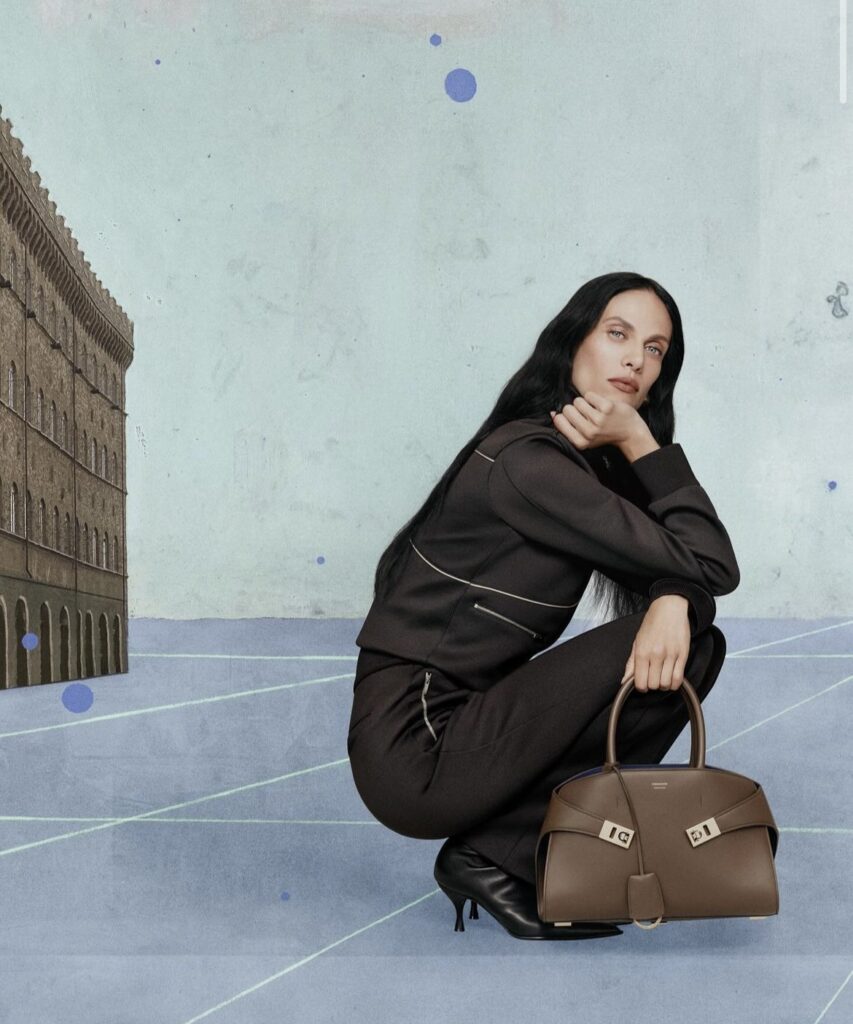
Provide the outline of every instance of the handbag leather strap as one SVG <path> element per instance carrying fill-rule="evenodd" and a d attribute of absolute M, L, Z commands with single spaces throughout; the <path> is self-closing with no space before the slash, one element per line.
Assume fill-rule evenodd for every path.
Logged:
<path fill-rule="evenodd" d="M 761 785 L 756 782 L 756 789 L 751 795 L 708 817 L 713 818 L 721 835 L 740 828 L 763 825 L 768 828 L 772 851 L 775 858 L 778 840 L 778 830 Z M 540 830 L 540 839 L 551 831 L 571 831 L 583 833 L 598 838 L 606 819 L 566 801 L 554 792 Z M 634 823 L 618 822 L 617 824 L 631 828 Z M 698 823 L 688 822 L 684 824 L 685 829 Z"/>

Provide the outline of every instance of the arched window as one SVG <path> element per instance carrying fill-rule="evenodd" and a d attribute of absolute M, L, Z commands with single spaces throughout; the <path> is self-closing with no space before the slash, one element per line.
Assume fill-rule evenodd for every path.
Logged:
<path fill-rule="evenodd" d="M 92 361 L 92 381 L 96 388 L 98 385 L 98 366 L 97 359 L 93 354 Z"/>
<path fill-rule="evenodd" d="M 39 388 L 37 395 L 37 405 L 36 422 L 39 429 L 44 433 L 44 398 L 43 389 Z"/>
<path fill-rule="evenodd" d="M 68 324 L 67 319 L 63 316 L 62 327 L 62 342 L 64 347 L 66 347 L 68 342 Z"/>
<path fill-rule="evenodd" d="M 120 568 L 119 561 L 119 551 L 118 538 L 114 536 L 113 547 L 113 567 L 117 572 Z"/>
<path fill-rule="evenodd" d="M 106 445 L 102 445 L 101 475 L 106 479 L 108 479 L 107 452 Z"/>
<path fill-rule="evenodd" d="M 71 554 L 71 531 L 70 514 L 66 513 L 65 517 L 64 530 L 65 534 L 64 539 L 64 549 L 67 554 Z"/>
<path fill-rule="evenodd" d="M 87 432 L 88 431 L 84 430 L 83 435 L 82 460 L 84 463 L 88 457 L 88 441 Z"/>
<path fill-rule="evenodd" d="M 38 524 L 37 535 L 39 542 L 46 546 L 48 541 L 47 536 L 47 528 L 46 505 L 44 499 L 40 499 L 38 511 Z"/>
<path fill-rule="evenodd" d="M 14 362 L 11 362 L 9 367 L 8 376 L 8 403 L 11 409 L 16 409 L 16 368 Z"/>
<path fill-rule="evenodd" d="M 31 492 L 27 489 L 26 498 L 24 532 L 24 536 L 30 539 L 34 539 L 33 534 L 33 530 L 32 499 Z"/>
<path fill-rule="evenodd" d="M 100 565 L 100 551 L 98 543 L 98 529 L 93 527 L 92 534 L 92 555 L 91 560 L 93 564 Z"/>
<path fill-rule="evenodd" d="M 118 485 L 119 481 L 117 466 L 117 456 L 115 452 L 113 454 L 113 475 L 112 480 Z"/>
<path fill-rule="evenodd" d="M 17 256 L 14 249 L 10 249 L 8 267 L 9 265 L 9 272 L 8 274 L 13 291 L 18 292 L 19 290 L 19 282 L 17 268 Z"/>
<path fill-rule="evenodd" d="M 55 401 L 51 400 L 50 425 L 50 435 L 53 440 L 57 440 L 57 410 Z"/>
<path fill-rule="evenodd" d="M 67 413 L 63 412 L 62 419 L 62 424 L 61 443 L 63 448 L 67 448 Z"/>
<path fill-rule="evenodd" d="M 12 533 L 18 534 L 18 490 L 17 486 L 14 482 L 11 487 L 10 500 L 10 529 Z"/>
<path fill-rule="evenodd" d="M 55 302 L 51 302 L 49 328 L 52 339 L 57 336 L 57 314 Z"/>
<path fill-rule="evenodd" d="M 109 554 L 108 536 L 106 532 L 102 539 L 101 563 L 105 568 L 109 568 L 109 564 L 108 560 Z"/>
<path fill-rule="evenodd" d="M 112 398 L 114 402 L 117 402 L 117 379 L 115 373 L 113 373 L 112 378 Z"/>
<path fill-rule="evenodd" d="M 93 472 L 97 472 L 97 444 L 94 435 L 91 440 L 90 463 L 90 467 Z"/>
<path fill-rule="evenodd" d="M 82 561 L 89 561 L 89 538 L 88 525 L 84 522 L 82 537 Z"/>
<path fill-rule="evenodd" d="M 57 550 L 61 550 L 60 521 L 60 515 L 58 507 L 54 506 L 53 513 L 53 547 Z"/>

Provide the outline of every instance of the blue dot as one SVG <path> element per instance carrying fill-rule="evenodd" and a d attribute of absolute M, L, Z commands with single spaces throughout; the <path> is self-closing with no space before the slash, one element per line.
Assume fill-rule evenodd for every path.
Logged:
<path fill-rule="evenodd" d="M 155 59 L 155 65 L 160 65 L 161 62 L 159 58 L 157 59 Z"/>
<path fill-rule="evenodd" d="M 28 632 L 23 635 L 21 642 L 22 646 L 29 651 L 35 649 L 38 645 L 39 640 L 37 634 L 30 632 Z"/>
<path fill-rule="evenodd" d="M 316 562 L 321 565 L 325 563 L 325 557 L 321 555 L 317 557 Z"/>
<path fill-rule="evenodd" d="M 63 689 L 62 694 L 62 701 L 67 710 L 77 713 L 86 711 L 92 706 L 93 700 L 93 693 L 90 687 L 83 683 L 72 683 Z"/>
<path fill-rule="evenodd" d="M 430 42 L 433 46 L 437 46 L 441 44 L 442 40 L 440 35 L 434 33 L 430 38 Z"/>
<path fill-rule="evenodd" d="M 281 899 L 282 901 L 286 901 L 290 899 L 290 894 L 286 891 L 281 893 Z"/>
<path fill-rule="evenodd" d="M 834 480 L 830 480 L 828 483 L 828 489 L 830 490 L 834 490 L 837 486 L 837 482 Z"/>
<path fill-rule="evenodd" d="M 473 97 L 476 91 L 476 80 L 471 72 L 463 68 L 456 68 L 449 72 L 445 79 L 445 91 L 450 98 L 458 102 L 466 102 Z"/>

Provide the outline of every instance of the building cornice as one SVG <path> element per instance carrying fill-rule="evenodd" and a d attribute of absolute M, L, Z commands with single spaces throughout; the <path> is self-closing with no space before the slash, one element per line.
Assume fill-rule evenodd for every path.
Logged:
<path fill-rule="evenodd" d="M 133 324 L 124 311 L 93 271 L 84 254 L 37 173 L 31 167 L 30 157 L 23 154 L 23 143 L 12 134 L 12 122 L 0 115 L 0 200 L 10 220 L 34 258 L 43 265 L 75 315 L 123 368 L 127 369 L 133 358 Z"/>

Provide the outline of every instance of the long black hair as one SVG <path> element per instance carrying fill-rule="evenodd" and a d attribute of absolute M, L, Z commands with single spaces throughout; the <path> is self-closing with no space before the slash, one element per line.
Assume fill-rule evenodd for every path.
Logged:
<path fill-rule="evenodd" d="M 539 417 L 572 402 L 579 394 L 571 382 L 574 355 L 583 340 L 597 325 L 609 301 L 624 290 L 641 289 L 653 291 L 667 308 L 672 324 L 672 337 L 658 376 L 639 412 L 659 445 L 672 444 L 675 422 L 672 395 L 683 362 L 684 350 L 681 317 L 675 301 L 657 281 L 632 272 L 615 272 L 598 276 L 582 285 L 558 314 L 543 329 L 530 356 L 506 383 L 492 410 L 470 441 L 463 447 L 418 510 L 398 531 L 379 559 L 374 578 L 374 600 L 385 597 L 412 551 L 409 541 L 420 524 L 440 511 L 449 483 L 480 442 L 497 427 L 511 420 Z M 604 445 L 580 451 L 603 483 L 645 511 L 648 499 L 621 451 L 615 445 Z M 648 608 L 649 597 L 624 587 L 597 570 L 592 575 L 593 601 L 608 614 L 619 617 Z"/>

